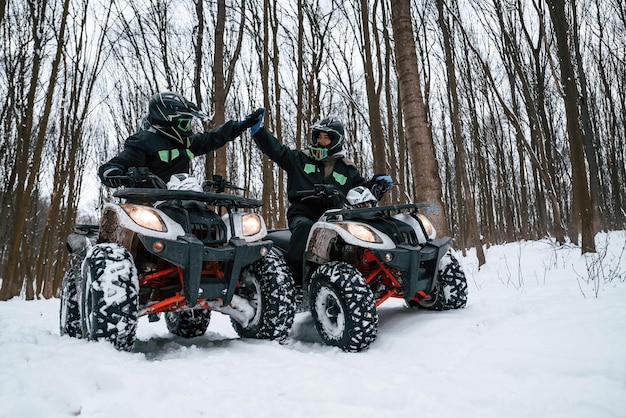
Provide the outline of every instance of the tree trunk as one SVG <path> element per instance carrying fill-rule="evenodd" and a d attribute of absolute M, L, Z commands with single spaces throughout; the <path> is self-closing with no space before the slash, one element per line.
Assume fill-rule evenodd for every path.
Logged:
<path fill-rule="evenodd" d="M 270 110 L 270 87 L 269 82 L 270 54 L 269 48 L 270 40 L 270 25 L 269 18 L 271 14 L 270 7 L 271 9 L 270 0 L 264 0 L 263 15 L 263 49 L 261 66 L 267 71 L 262 78 L 262 86 L 264 106 L 267 110 L 264 123 L 268 130 L 271 126 L 272 114 Z M 273 169 L 273 163 L 267 156 L 263 156 L 263 165 L 262 169 L 263 177 L 263 186 L 262 199 L 265 203 L 262 208 L 263 216 L 267 223 L 269 228 L 275 227 L 276 221 L 276 212 L 271 208 L 275 207 L 275 183 Z M 275 134 L 280 137 L 279 133 Z"/>
<path fill-rule="evenodd" d="M 561 81 L 565 96 L 564 100 L 567 122 L 567 129 L 569 141 L 572 175 L 573 198 L 574 204 L 573 211 L 582 235 L 582 253 L 595 252 L 595 232 L 593 226 L 593 212 L 586 171 L 582 132 L 580 124 L 580 116 L 578 104 L 579 94 L 569 48 L 568 35 L 570 31 L 565 10 L 565 0 L 553 0 L 549 6 L 551 18 L 557 42 L 557 53 L 560 66 Z"/>
<path fill-rule="evenodd" d="M 303 0 L 297 0 L 297 20 L 298 24 L 296 62 L 297 72 L 297 80 L 296 115 L 296 130 L 295 137 L 296 149 L 302 148 L 302 143 L 304 119 L 304 113 L 303 111 L 305 102 L 304 89 L 304 44 L 304 23 Z"/>
<path fill-rule="evenodd" d="M 272 42 L 272 49 L 271 60 L 274 77 L 274 82 L 272 86 L 276 104 L 275 105 L 275 132 L 278 137 L 282 136 L 282 123 L 281 110 L 282 108 L 280 78 L 277 76 L 280 72 L 280 49 L 278 44 L 279 36 L 278 31 L 280 23 L 277 16 L 277 8 L 275 3 L 270 15 L 271 16 Z M 278 186 L 275 192 L 276 198 L 272 205 L 274 208 L 274 227 L 281 228 L 286 227 L 286 211 L 285 176 L 284 170 L 279 170 L 278 175 Z"/>
<path fill-rule="evenodd" d="M 371 34 L 369 22 L 369 0 L 361 0 L 360 2 L 362 25 L 362 31 L 361 35 L 363 40 L 365 79 L 365 85 L 367 96 L 368 108 L 368 112 L 370 123 L 370 131 L 372 147 L 374 174 L 387 173 L 387 163 L 386 158 L 384 133 L 381 119 L 380 94 L 376 87 L 374 76 L 374 72 L 372 48 L 370 34 Z"/>
<path fill-rule="evenodd" d="M 214 45 L 215 50 L 213 66 L 213 76 L 214 90 L 213 101 L 215 113 L 214 112 L 213 122 L 215 126 L 222 125 L 225 121 L 225 109 L 226 95 L 224 77 L 224 34 L 226 18 L 226 7 L 225 0 L 217 0 L 217 12 Z M 228 145 L 215 150 L 215 174 L 220 175 L 227 179 L 227 170 L 226 165 L 227 153 L 226 152 Z"/>
<path fill-rule="evenodd" d="M 438 164 L 435 155 L 433 139 L 430 134 L 421 88 L 421 83 L 411 21 L 410 2 L 402 0 L 391 0 L 392 24 L 394 39 L 394 48 L 398 77 L 398 87 L 404 120 L 407 146 L 411 161 L 411 173 L 414 180 L 415 189 L 414 194 L 419 200 L 431 203 L 433 207 L 428 215 L 437 230 L 442 236 L 449 234 L 448 224 L 443 206 L 442 195 L 442 188 Z"/>
<path fill-rule="evenodd" d="M 589 188 L 593 218 L 593 231 L 598 230 L 601 224 L 601 216 L 606 220 L 608 213 L 600 203 L 600 191 L 601 189 L 598 162 L 598 156 L 596 150 L 596 143 L 593 124 L 589 113 L 587 87 L 587 80 L 583 65 L 578 34 L 578 29 L 576 9 L 576 5 L 574 0 L 570 0 L 573 21 L 571 34 L 572 38 L 573 47 L 575 54 L 576 67 L 580 88 L 579 96 L 580 122 L 585 155 L 589 172 Z"/>
<path fill-rule="evenodd" d="M 448 90 L 450 97 L 450 104 L 453 140 L 456 152 L 457 181 L 461 181 L 461 187 L 462 193 L 458 195 L 459 205 L 463 206 L 467 219 L 467 223 L 460 225 L 469 227 L 469 233 L 472 238 L 472 243 L 476 248 L 479 267 L 485 263 L 485 255 L 480 236 L 480 231 L 476 213 L 475 202 L 472 189 L 469 183 L 467 171 L 467 159 L 461 131 L 461 124 L 459 111 L 460 109 L 455 65 L 453 53 L 452 37 L 445 17 L 443 0 L 437 0 L 438 16 L 439 25 L 442 32 L 446 66 L 447 82 Z"/>
<path fill-rule="evenodd" d="M 42 155 L 54 94 L 61 55 L 63 49 L 65 32 L 67 25 L 67 17 L 69 13 L 69 0 L 65 0 L 61 17 L 61 24 L 58 32 L 56 53 L 50 68 L 49 84 L 45 96 L 45 101 L 41 119 L 38 123 L 38 131 L 35 145 L 31 152 L 32 161 L 30 165 L 22 164 L 24 172 L 27 178 L 25 185 L 17 189 L 16 198 L 16 204 L 18 208 L 28 208 L 36 183 L 42 159 Z M 24 278 L 20 276 L 20 267 L 25 259 L 27 254 L 23 252 L 24 234 L 26 222 L 28 215 L 28 209 L 18 213 L 12 226 L 13 231 L 7 256 L 8 261 L 2 275 L 3 280 L 0 292 L 0 300 L 5 300 L 18 295 L 21 290 Z M 34 99 L 36 86 L 40 85 L 37 72 L 34 71 L 29 101 L 31 113 L 34 108 Z M 38 32 L 40 28 L 34 24 L 33 32 Z M 36 33 L 35 40 L 42 34 Z M 21 139 L 28 140 L 30 136 Z M 27 288 L 27 297 L 30 292 Z"/>

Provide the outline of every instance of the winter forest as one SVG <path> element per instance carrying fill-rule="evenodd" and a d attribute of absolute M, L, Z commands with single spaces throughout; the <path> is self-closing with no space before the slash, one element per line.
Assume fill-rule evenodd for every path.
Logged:
<path fill-rule="evenodd" d="M 432 202 L 432 216 L 439 231 L 454 236 L 457 249 L 476 248 L 479 260 L 484 245 L 547 237 L 580 245 L 584 253 L 596 251 L 593 237 L 599 231 L 626 229 L 626 4 L 621 0 L 262 0 L 1 0 L 0 9 L 0 301 L 21 295 L 27 299 L 56 297 L 68 262 L 65 239 L 73 223 L 97 223 L 97 204 L 113 198 L 97 179 L 97 167 L 119 151 L 125 138 L 135 132 L 151 95 L 159 91 L 178 91 L 212 115 L 211 126 L 242 118 L 259 106 L 267 109 L 265 124 L 285 144 L 297 149 L 307 145 L 310 125 L 322 117 L 333 114 L 343 120 L 347 130 L 347 153 L 365 177 L 386 172 L 401 185 L 386 196 L 387 202 Z M 248 191 L 248 196 L 264 200 L 263 214 L 269 227 L 284 227 L 287 205 L 284 173 L 260 153 L 247 134 L 214 153 L 194 160 L 194 173 L 204 179 L 218 173 Z"/>

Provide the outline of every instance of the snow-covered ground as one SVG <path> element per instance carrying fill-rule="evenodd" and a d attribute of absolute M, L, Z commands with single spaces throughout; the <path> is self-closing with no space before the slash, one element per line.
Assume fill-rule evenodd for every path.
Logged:
<path fill-rule="evenodd" d="M 478 271 L 474 253 L 459 257 L 468 277 L 469 297 L 467 307 L 458 311 L 434 312 L 406 310 L 400 301 L 389 301 L 381 307 L 378 338 L 365 353 L 347 353 L 321 344 L 309 314 L 298 314 L 291 338 L 285 343 L 239 339 L 225 316 L 215 312 L 206 335 L 188 341 L 168 334 L 164 321 L 152 323 L 142 318 L 138 331 L 139 340 L 132 353 L 118 352 L 107 343 L 95 343 L 58 336 L 58 300 L 0 302 L 0 417 L 203 417 L 451 417 L 509 418 L 518 417 L 626 417 L 626 231 L 597 235 L 603 269 L 594 261 L 598 256 L 581 257 L 580 250 L 572 246 L 556 248 L 548 241 L 515 243 L 487 249 L 487 264 Z"/>

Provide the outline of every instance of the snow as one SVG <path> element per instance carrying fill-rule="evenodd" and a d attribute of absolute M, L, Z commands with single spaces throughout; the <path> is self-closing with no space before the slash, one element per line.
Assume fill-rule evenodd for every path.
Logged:
<path fill-rule="evenodd" d="M 466 309 L 443 312 L 413 311 L 404 308 L 401 301 L 388 301 L 379 308 L 380 320 L 378 338 L 365 353 L 347 353 L 321 344 L 309 313 L 298 314 L 290 339 L 285 343 L 238 339 L 227 317 L 216 312 L 205 336 L 187 340 L 169 334 L 163 320 L 152 324 L 142 317 L 138 329 L 138 341 L 132 353 L 118 352 L 109 343 L 97 343 L 58 336 L 59 299 L 28 301 L 16 299 L 0 303 L 0 417 L 190 417 L 213 416 L 244 417 L 510 417 L 626 417 L 626 231 L 597 235 L 598 255 L 582 256 L 575 246 L 554 247 L 549 241 L 521 242 L 487 248 L 487 264 L 478 271 L 475 253 L 457 254 L 467 274 L 469 295 Z"/>

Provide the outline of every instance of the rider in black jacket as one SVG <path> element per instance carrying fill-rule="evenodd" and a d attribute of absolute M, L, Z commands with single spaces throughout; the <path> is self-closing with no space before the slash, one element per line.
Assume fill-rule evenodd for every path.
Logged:
<path fill-rule="evenodd" d="M 194 156 L 206 154 L 223 146 L 228 142 L 238 137 L 253 121 L 228 121 L 223 125 L 201 133 L 193 133 L 192 126 L 193 118 L 207 119 L 208 115 L 199 110 L 195 104 L 187 100 L 181 94 L 170 92 L 162 92 L 154 95 L 149 101 L 147 123 L 141 131 L 127 138 L 121 153 L 101 166 L 99 170 L 99 176 L 103 183 L 110 187 L 117 187 L 128 184 L 128 180 L 117 178 L 126 174 L 129 168 L 138 167 L 147 167 L 150 173 L 158 176 L 166 183 L 173 174 L 189 173 L 190 163 Z"/>
<path fill-rule="evenodd" d="M 261 126 L 263 114 L 258 111 L 246 119 L 254 119 L 254 115 L 260 113 L 251 129 L 254 141 L 261 151 L 287 172 L 287 193 L 290 206 L 287 212 L 288 226 L 292 233 L 289 248 L 285 258 L 292 270 L 296 283 L 300 284 L 302 279 L 302 258 L 309 232 L 312 226 L 326 210 L 341 207 L 341 202 L 328 200 L 308 200 L 303 204 L 298 196 L 297 191 L 313 190 L 315 184 L 331 184 L 338 188 L 345 196 L 351 188 L 363 185 L 371 188 L 372 184 L 383 182 L 383 189 L 388 188 L 391 183 L 390 176 L 376 176 L 369 181 L 362 177 L 352 161 L 346 158 L 342 150 L 344 141 L 344 125 L 337 119 L 331 116 L 313 124 L 311 142 L 306 150 L 295 150 L 281 144 L 276 137 Z"/>

